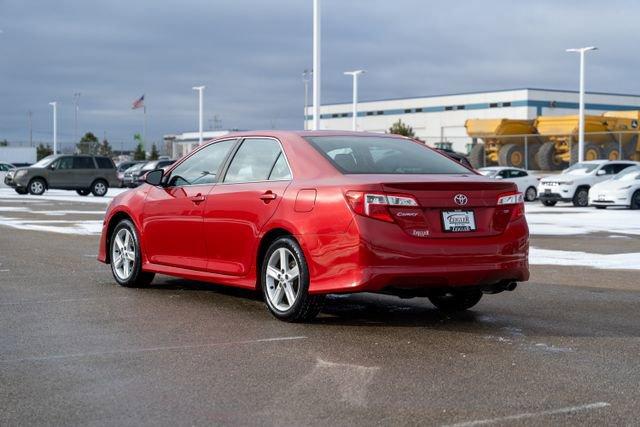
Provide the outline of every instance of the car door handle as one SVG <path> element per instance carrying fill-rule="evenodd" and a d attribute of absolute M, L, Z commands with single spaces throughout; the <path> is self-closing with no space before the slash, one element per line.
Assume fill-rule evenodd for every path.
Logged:
<path fill-rule="evenodd" d="M 205 197 L 201 194 L 200 193 L 196 195 L 188 198 L 194 203 L 197 204 L 201 203 L 205 201 Z"/>
<path fill-rule="evenodd" d="M 276 199 L 277 195 L 271 191 L 270 190 L 260 195 L 260 199 L 266 202 Z"/>

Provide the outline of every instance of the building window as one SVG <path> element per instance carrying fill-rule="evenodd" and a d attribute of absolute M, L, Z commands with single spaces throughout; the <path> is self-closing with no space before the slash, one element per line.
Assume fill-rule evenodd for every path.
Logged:
<path fill-rule="evenodd" d="M 367 113 L 366 111 L 366 116 L 370 116 L 374 115 L 374 112 L 370 111 L 368 111 Z"/>
<path fill-rule="evenodd" d="M 348 113 L 343 113 L 339 116 L 341 117 L 345 118 L 343 117 L 348 117 Z"/>
<path fill-rule="evenodd" d="M 332 118 L 338 118 L 339 116 L 339 114 L 334 113 L 333 115 L 332 113 Z"/>
<path fill-rule="evenodd" d="M 447 106 L 443 109 L 445 109 L 445 111 L 449 111 L 453 110 L 453 107 L 451 106 Z"/>
<path fill-rule="evenodd" d="M 464 110 L 465 108 L 465 106 L 464 105 L 460 105 L 455 108 L 458 110 Z"/>
<path fill-rule="evenodd" d="M 411 113 L 412 110 L 410 109 L 406 109 L 405 108 L 404 113 Z"/>
<path fill-rule="evenodd" d="M 377 111 L 377 113 L 375 114 L 379 115 L 383 115 L 384 113 L 384 111 Z"/>
<path fill-rule="evenodd" d="M 496 108 L 498 107 L 498 103 L 490 103 L 489 106 L 491 108 Z"/>
<path fill-rule="evenodd" d="M 423 112 L 423 108 L 416 108 L 415 111 L 417 113 Z"/>
<path fill-rule="evenodd" d="M 504 107 L 509 107 L 511 106 L 511 102 L 503 102 L 502 105 Z"/>

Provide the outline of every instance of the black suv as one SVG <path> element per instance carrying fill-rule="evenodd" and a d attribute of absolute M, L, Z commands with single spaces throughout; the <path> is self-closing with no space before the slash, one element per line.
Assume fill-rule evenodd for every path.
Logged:
<path fill-rule="evenodd" d="M 85 196 L 91 193 L 95 196 L 100 197 L 106 194 L 110 186 L 119 186 L 115 165 L 110 158 L 101 156 L 77 155 L 53 155 L 44 158 L 30 167 L 18 168 L 8 173 L 5 178 L 5 184 L 14 188 L 18 194 L 27 194 L 40 195 L 49 189 L 56 189 L 75 190 L 80 195 Z"/>

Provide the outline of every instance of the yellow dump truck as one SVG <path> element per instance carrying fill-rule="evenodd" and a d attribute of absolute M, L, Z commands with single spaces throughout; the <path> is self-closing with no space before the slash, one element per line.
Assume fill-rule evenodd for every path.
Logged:
<path fill-rule="evenodd" d="M 620 117 L 626 112 L 608 112 L 601 115 L 585 115 L 585 135 L 584 160 L 609 159 L 613 160 L 620 158 L 620 147 L 623 147 L 623 158 L 629 158 L 635 150 L 635 145 L 632 150 L 628 146 L 632 144 L 633 137 L 637 142 L 637 135 L 633 131 L 634 119 L 629 117 Z M 547 140 L 539 149 L 536 156 L 537 163 L 542 170 L 557 170 L 562 169 L 578 160 L 578 139 L 579 115 L 566 115 L 564 116 L 540 116 L 535 120 L 534 125 L 538 133 Z M 635 112 L 635 128 L 637 129 L 638 112 Z"/>
<path fill-rule="evenodd" d="M 534 169 L 539 169 L 536 160 L 536 154 L 543 141 L 536 133 L 533 120 L 495 119 L 470 119 L 465 122 L 466 133 L 474 140 L 469 157 L 471 164 L 476 168 L 495 165 Z M 476 141 L 482 139 L 482 143 Z M 525 163 L 525 152 L 527 160 Z"/>

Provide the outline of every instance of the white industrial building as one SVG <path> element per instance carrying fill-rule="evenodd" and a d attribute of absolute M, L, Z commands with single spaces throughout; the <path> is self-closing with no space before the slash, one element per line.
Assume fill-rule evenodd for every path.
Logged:
<path fill-rule="evenodd" d="M 453 148 L 458 151 L 466 152 L 466 145 L 472 141 L 467 136 L 464 124 L 467 119 L 490 118 L 533 119 L 540 115 L 554 115 L 577 114 L 578 108 L 578 93 L 574 91 L 526 88 L 484 92 L 478 92 L 370 101 L 363 101 L 358 103 L 358 131 L 385 132 L 399 119 L 413 128 L 416 136 L 430 144 L 440 141 L 449 141 L 453 143 Z M 605 111 L 628 110 L 640 110 L 640 95 L 632 95 L 609 93 L 587 92 L 585 98 L 586 114 L 599 114 Z M 324 130 L 350 130 L 352 126 L 352 102 L 322 105 L 320 128 Z M 311 129 L 312 107 L 307 107 L 306 127 Z"/>
<path fill-rule="evenodd" d="M 199 142 L 199 132 L 186 132 L 179 134 L 174 134 L 164 135 L 163 139 L 165 146 L 165 150 L 172 159 L 177 159 L 185 155 L 198 146 Z M 203 141 L 205 142 L 225 135 L 231 132 L 228 130 L 219 130 L 215 131 L 203 131 Z"/>

